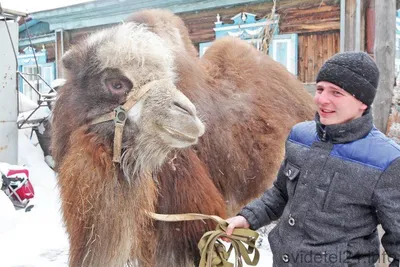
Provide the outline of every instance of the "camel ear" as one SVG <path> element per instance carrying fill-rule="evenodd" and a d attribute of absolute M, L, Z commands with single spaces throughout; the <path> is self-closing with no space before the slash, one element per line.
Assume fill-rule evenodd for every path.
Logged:
<path fill-rule="evenodd" d="M 76 58 L 72 50 L 68 50 L 62 57 L 62 63 L 64 67 L 65 68 L 69 70 L 73 69 L 74 66 L 76 66 Z"/>

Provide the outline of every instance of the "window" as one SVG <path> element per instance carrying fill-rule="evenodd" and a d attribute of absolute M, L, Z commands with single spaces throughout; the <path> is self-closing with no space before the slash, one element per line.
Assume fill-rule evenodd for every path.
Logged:
<path fill-rule="evenodd" d="M 38 69 L 35 65 L 22 66 L 22 74 L 27 81 L 33 86 L 34 86 L 37 91 L 38 88 L 40 93 L 47 93 L 51 90 L 45 83 L 49 84 L 54 80 L 55 68 L 55 63 L 47 63 L 45 64 L 41 64 Z M 22 93 L 34 101 L 38 101 L 39 97 L 38 95 L 26 81 L 22 79 Z M 42 80 L 36 75 L 38 74 L 44 79 Z"/>
<path fill-rule="evenodd" d="M 27 81 L 33 86 L 37 89 L 37 78 L 36 74 L 41 74 L 41 68 L 37 69 L 36 66 L 24 66 L 22 70 L 22 74 Z M 38 101 L 38 96 L 28 83 L 24 80 L 23 79 L 22 91 L 25 95 L 34 101 Z M 40 79 L 39 82 L 39 91 L 42 91 L 42 85 Z"/>
<path fill-rule="evenodd" d="M 286 67 L 292 74 L 297 75 L 297 51 L 298 47 L 297 40 L 297 34 L 285 34 L 281 35 L 276 35 L 274 36 L 269 48 L 269 55 L 276 61 L 280 63 Z"/>

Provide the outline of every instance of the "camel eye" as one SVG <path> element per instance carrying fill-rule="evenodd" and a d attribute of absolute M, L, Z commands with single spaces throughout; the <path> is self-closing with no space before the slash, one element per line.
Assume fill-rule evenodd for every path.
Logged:
<path fill-rule="evenodd" d="M 119 93 L 123 93 L 127 92 L 132 88 L 132 84 L 128 81 L 124 79 L 113 78 L 111 79 L 107 79 L 105 82 L 108 89 L 112 92 Z"/>
<path fill-rule="evenodd" d="M 111 85 L 113 88 L 114 89 L 118 90 L 123 88 L 123 86 L 121 82 L 117 81 L 115 83 L 114 81 Z"/>

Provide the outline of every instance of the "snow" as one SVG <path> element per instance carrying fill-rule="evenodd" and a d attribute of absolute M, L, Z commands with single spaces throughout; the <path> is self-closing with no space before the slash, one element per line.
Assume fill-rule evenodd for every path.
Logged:
<path fill-rule="evenodd" d="M 30 212 L 25 212 L 23 209 L 15 210 L 11 203 L 0 189 L 0 250 L 2 257 L 0 257 L 0 266 L 5 267 L 64 267 L 68 266 L 68 239 L 61 218 L 59 193 L 56 181 L 56 176 L 52 169 L 45 163 L 43 153 L 34 134 L 32 139 L 30 139 L 31 129 L 27 129 L 19 130 L 19 165 L 24 165 L 30 170 L 30 179 L 35 191 L 35 196 L 31 203 L 35 205 Z M 272 256 L 268 246 L 264 244 L 260 248 L 261 256 L 258 266 L 267 267 L 272 265 Z"/>
<path fill-rule="evenodd" d="M 19 93 L 19 111 L 22 112 L 26 112 L 30 111 L 34 109 L 38 106 L 37 103 L 36 103 L 22 93 L 21 92 L 17 92 Z"/>
<path fill-rule="evenodd" d="M 0 235 L 12 229 L 16 221 L 16 213 L 14 207 L 12 203 L 4 192 L 0 190 L 0 220 L 1 224 L 0 231 Z"/>
<path fill-rule="evenodd" d="M 44 161 L 43 152 L 35 139 L 29 140 L 30 129 L 19 130 L 19 165 L 24 165 L 30 170 L 30 179 L 35 191 L 35 198 L 29 203 L 35 205 L 29 213 L 22 209 L 10 211 L 8 206 L 7 213 L 10 219 L 4 220 L 0 219 L 0 229 L 8 229 L 5 231 L 0 231 L 0 249 L 2 257 L 0 259 L 0 266 L 5 267 L 63 267 L 67 266 L 68 252 L 68 240 L 61 219 L 60 204 L 55 174 Z M 3 204 L 6 205 L 4 197 L 0 199 L 1 213 L 3 213 Z"/>

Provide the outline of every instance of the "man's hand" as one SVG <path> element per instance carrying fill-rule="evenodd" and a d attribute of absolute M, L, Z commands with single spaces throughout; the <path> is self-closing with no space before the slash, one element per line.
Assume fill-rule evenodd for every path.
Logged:
<path fill-rule="evenodd" d="M 232 234 L 235 228 L 249 228 L 250 226 L 250 225 L 246 219 L 242 216 L 239 215 L 239 216 L 232 217 L 227 219 L 228 225 L 226 233 L 229 237 Z M 230 242 L 231 241 L 227 238 L 222 238 L 222 240 L 226 242 Z"/>

